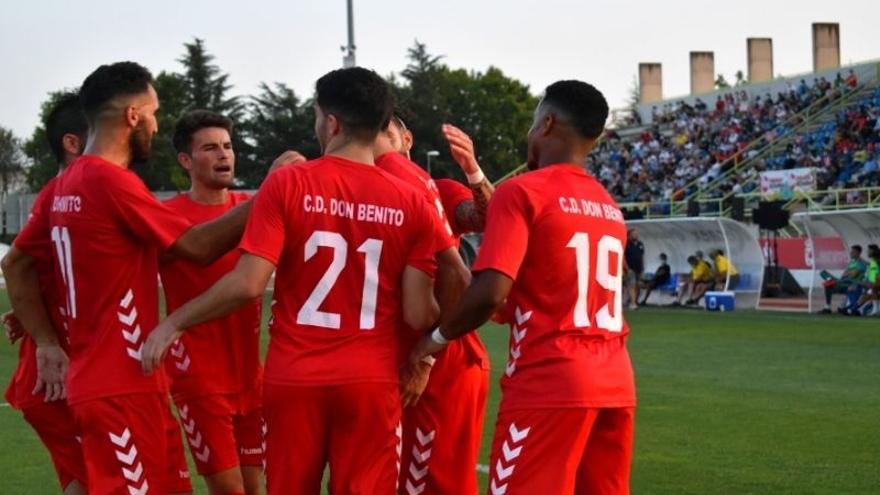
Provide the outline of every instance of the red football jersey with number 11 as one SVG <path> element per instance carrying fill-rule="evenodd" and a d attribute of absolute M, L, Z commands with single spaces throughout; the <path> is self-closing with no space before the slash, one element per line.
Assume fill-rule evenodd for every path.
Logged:
<path fill-rule="evenodd" d="M 397 379 L 398 332 L 407 330 L 402 319 L 401 278 L 407 264 L 432 275 L 435 269 L 434 252 L 435 213 L 430 212 L 422 194 L 409 185 L 374 166 L 354 162 L 338 157 L 326 156 L 300 165 L 285 167 L 269 175 L 257 196 L 241 245 L 243 251 L 265 258 L 277 267 L 270 329 L 271 337 L 265 368 L 265 382 L 280 385 L 327 385 L 361 383 L 395 383 Z"/>
<path fill-rule="evenodd" d="M 635 397 L 632 368 L 623 343 L 628 328 L 622 314 L 622 260 L 626 238 L 626 229 L 621 212 L 606 190 L 579 165 L 557 164 L 506 181 L 497 190 L 490 203 L 484 240 L 474 266 L 474 271 L 494 269 L 515 280 L 507 302 L 507 312 L 511 319 L 510 356 L 502 381 L 503 404 L 506 409 L 572 407 L 628 407 L 634 405 Z"/>

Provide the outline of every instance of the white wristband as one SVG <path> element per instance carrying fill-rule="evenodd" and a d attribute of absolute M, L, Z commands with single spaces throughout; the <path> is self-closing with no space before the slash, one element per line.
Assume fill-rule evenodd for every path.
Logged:
<path fill-rule="evenodd" d="M 468 182 L 472 185 L 476 185 L 482 182 L 485 178 L 484 174 L 481 169 L 478 168 L 477 172 L 466 174 Z"/>
<path fill-rule="evenodd" d="M 431 334 L 430 338 L 434 342 L 439 345 L 445 345 L 449 344 L 449 340 L 446 339 L 442 334 L 438 326 Z"/>

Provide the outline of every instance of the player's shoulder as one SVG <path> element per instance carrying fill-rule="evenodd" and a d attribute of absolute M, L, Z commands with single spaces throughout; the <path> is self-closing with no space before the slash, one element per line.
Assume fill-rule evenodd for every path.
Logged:
<path fill-rule="evenodd" d="M 443 178 L 441 179 L 436 179 L 435 183 L 441 195 L 449 195 L 470 194 L 470 189 L 459 181 L 447 178 Z"/>
<path fill-rule="evenodd" d="M 189 197 L 186 193 L 179 193 L 175 195 L 165 199 L 161 202 L 165 205 L 172 208 L 182 207 L 188 205 L 191 201 Z"/>

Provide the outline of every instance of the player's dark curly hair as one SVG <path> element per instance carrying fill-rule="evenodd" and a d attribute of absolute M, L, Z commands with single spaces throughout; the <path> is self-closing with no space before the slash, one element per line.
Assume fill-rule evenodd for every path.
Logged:
<path fill-rule="evenodd" d="M 598 138 L 604 130 L 605 123 L 608 117 L 609 108 L 606 100 L 600 91 L 590 84 L 575 80 L 564 80 L 553 83 L 546 88 L 543 103 L 552 107 L 558 112 L 562 114 L 583 137 L 593 139 Z"/>
<path fill-rule="evenodd" d="M 79 95 L 74 92 L 66 92 L 58 97 L 46 118 L 44 122 L 47 142 L 55 159 L 61 164 L 64 160 L 63 138 L 65 134 L 73 134 L 79 137 L 84 146 L 88 131 L 88 124 L 80 104 Z"/>
<path fill-rule="evenodd" d="M 80 100 L 84 113 L 90 124 L 94 124 L 99 115 L 114 98 L 121 96 L 139 94 L 147 90 L 153 79 L 148 69 L 134 62 L 127 61 L 100 66 L 85 79 L 80 90 Z"/>
<path fill-rule="evenodd" d="M 175 149 L 178 153 L 191 153 L 192 137 L 198 131 L 205 128 L 222 128 L 231 134 L 232 133 L 233 123 L 231 119 L 218 113 L 206 110 L 193 110 L 185 114 L 176 122 L 172 139 L 173 145 Z"/>
<path fill-rule="evenodd" d="M 332 114 L 341 122 L 344 132 L 362 141 L 372 140 L 379 132 L 387 127 L 393 111 L 394 101 L 388 84 L 374 71 L 358 67 L 335 70 L 324 75 L 316 82 L 316 94 L 317 104 L 325 114 Z"/>

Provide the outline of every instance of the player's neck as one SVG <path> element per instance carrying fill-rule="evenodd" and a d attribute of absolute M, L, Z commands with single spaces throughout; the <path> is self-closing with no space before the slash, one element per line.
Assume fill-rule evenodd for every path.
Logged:
<path fill-rule="evenodd" d="M 329 142 L 324 152 L 324 156 L 334 156 L 355 162 L 370 165 L 374 165 L 374 151 L 372 143 L 364 143 L 351 139 L 340 139 Z"/>
<path fill-rule="evenodd" d="M 93 132 L 89 134 L 83 154 L 95 156 L 99 157 L 115 165 L 125 168 L 129 168 L 132 158 L 131 149 L 127 139 L 122 141 L 114 132 Z"/>
<path fill-rule="evenodd" d="M 227 204 L 229 197 L 228 188 L 218 189 L 214 189 L 198 183 L 193 182 L 191 188 L 187 193 L 190 199 L 197 203 L 209 205 L 218 205 Z"/>

